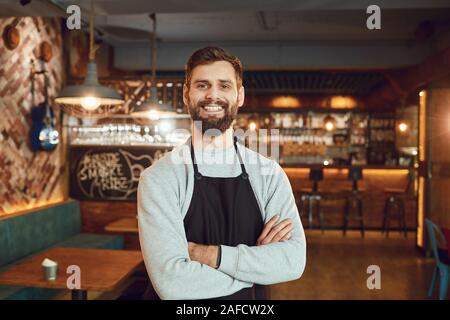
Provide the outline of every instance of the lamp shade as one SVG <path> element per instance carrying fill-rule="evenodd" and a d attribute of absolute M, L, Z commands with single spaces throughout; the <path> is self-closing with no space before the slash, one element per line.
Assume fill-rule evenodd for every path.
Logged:
<path fill-rule="evenodd" d="M 87 66 L 87 71 L 86 78 L 83 84 L 79 85 L 74 85 L 65 87 L 54 101 L 59 104 L 80 105 L 90 110 L 94 110 L 101 105 L 115 105 L 122 104 L 124 101 L 120 95 L 113 89 L 99 84 L 98 80 L 96 63 L 91 61 Z"/>
<path fill-rule="evenodd" d="M 142 118 L 148 118 L 153 120 L 157 120 L 163 118 L 183 118 L 189 115 L 176 113 L 172 106 L 167 104 L 161 103 L 158 102 L 157 87 L 151 87 L 150 92 L 150 97 L 141 104 L 136 106 L 132 109 L 131 114 L 133 117 Z"/>

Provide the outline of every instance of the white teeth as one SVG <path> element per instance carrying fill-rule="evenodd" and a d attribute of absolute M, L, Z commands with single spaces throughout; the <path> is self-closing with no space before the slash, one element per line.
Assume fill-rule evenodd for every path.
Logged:
<path fill-rule="evenodd" d="M 219 111 L 223 110 L 223 107 L 218 105 L 212 104 L 210 105 L 204 106 L 204 109 L 207 111 L 212 111 L 210 112 Z"/>

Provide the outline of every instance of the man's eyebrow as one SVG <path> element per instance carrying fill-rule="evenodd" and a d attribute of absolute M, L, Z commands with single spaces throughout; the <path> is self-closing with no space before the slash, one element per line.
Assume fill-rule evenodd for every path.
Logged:
<path fill-rule="evenodd" d="M 199 79 L 197 80 L 195 80 L 194 83 L 209 83 L 210 81 L 209 80 Z"/>
<path fill-rule="evenodd" d="M 206 83 L 208 84 L 212 81 L 209 80 L 203 79 L 198 79 L 193 82 L 194 83 Z M 233 81 L 229 79 L 221 79 L 217 80 L 217 81 L 223 84 L 224 83 L 233 83 Z"/>

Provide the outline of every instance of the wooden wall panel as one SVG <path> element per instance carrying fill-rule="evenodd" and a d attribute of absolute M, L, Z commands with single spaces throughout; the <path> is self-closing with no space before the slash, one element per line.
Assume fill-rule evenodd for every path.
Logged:
<path fill-rule="evenodd" d="M 450 83 L 443 87 L 438 87 L 431 90 L 431 105 L 430 103 L 432 117 L 431 120 L 431 138 L 426 142 L 431 144 L 432 179 L 430 180 L 431 192 L 430 196 L 431 206 L 431 212 L 426 214 L 440 226 L 450 228 L 450 199 L 449 195 L 450 185 L 450 97 Z"/>
<path fill-rule="evenodd" d="M 122 218 L 133 218 L 137 216 L 137 202 L 108 201 L 80 201 L 80 207 L 82 218 L 82 232 L 106 234 L 112 234 L 104 230 L 105 226 L 109 223 Z M 124 233 L 125 234 L 117 233 L 125 237 L 125 249 L 139 250 L 139 239 L 138 234 Z"/>
<path fill-rule="evenodd" d="M 105 201 L 80 201 L 80 207 L 82 216 L 83 228 L 83 232 L 101 233 L 105 233 L 104 228 L 106 224 L 122 218 L 137 217 L 137 202 Z"/>

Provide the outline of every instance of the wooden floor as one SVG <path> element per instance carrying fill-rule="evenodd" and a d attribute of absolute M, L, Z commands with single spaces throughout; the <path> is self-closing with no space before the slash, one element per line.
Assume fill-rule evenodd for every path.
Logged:
<path fill-rule="evenodd" d="M 415 248 L 415 233 L 409 233 L 407 239 L 397 232 L 390 233 L 390 237 L 386 239 L 380 232 L 366 232 L 366 236 L 363 240 L 357 231 L 349 231 L 345 239 L 339 231 L 325 231 L 324 235 L 320 231 L 306 230 L 307 244 L 307 264 L 304 274 L 299 280 L 271 286 L 270 291 L 270 298 L 276 300 L 316 300 L 391 299 L 407 300 L 412 299 L 427 299 L 427 292 L 434 266 L 434 259 L 426 258 Z M 122 294 L 121 299 L 144 299 L 143 294 L 148 284 L 148 277 L 140 275 L 140 280 Z M 371 265 L 379 265 L 381 272 L 381 290 L 368 290 L 367 285 L 367 268 Z M 437 298 L 438 287 L 433 298 Z M 96 296 L 91 295 L 89 299 L 95 299 Z"/>
<path fill-rule="evenodd" d="M 390 233 L 390 237 L 386 239 L 380 232 L 367 232 L 365 238 L 361 239 L 359 232 L 349 232 L 345 239 L 339 231 L 327 231 L 323 234 L 314 230 L 306 230 L 307 244 L 307 259 L 306 268 L 302 277 L 298 280 L 272 286 L 270 291 L 272 299 L 369 299 L 427 299 L 427 292 L 434 266 L 434 260 L 430 258 L 424 258 L 415 246 L 415 233 L 409 233 L 406 239 L 395 232 Z M 367 285 L 367 268 L 371 265 L 378 265 L 381 270 L 381 290 L 368 290 Z M 435 292 L 436 299 L 438 287 Z"/>

